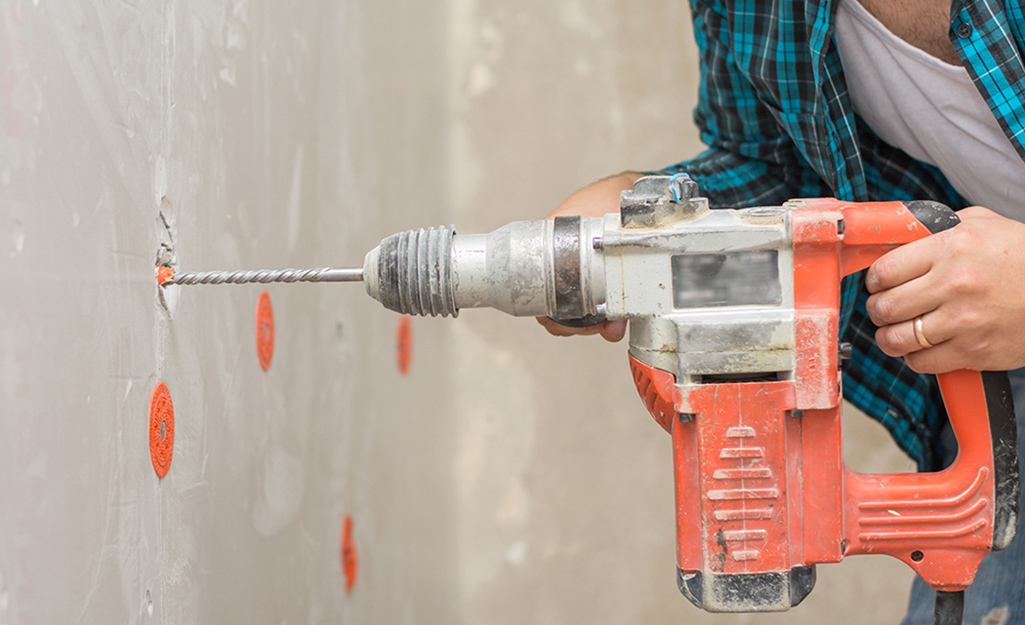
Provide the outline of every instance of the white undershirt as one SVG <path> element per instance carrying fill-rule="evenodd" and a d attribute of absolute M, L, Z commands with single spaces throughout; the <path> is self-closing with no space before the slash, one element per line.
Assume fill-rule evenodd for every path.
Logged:
<path fill-rule="evenodd" d="M 892 33 L 856 0 L 839 0 L 835 36 L 854 110 L 880 138 L 917 159 L 938 167 L 958 192 L 972 203 L 984 206 L 1013 219 L 1025 222 L 1025 163 L 1017 154 L 964 68 L 949 64 L 909 44 Z"/>

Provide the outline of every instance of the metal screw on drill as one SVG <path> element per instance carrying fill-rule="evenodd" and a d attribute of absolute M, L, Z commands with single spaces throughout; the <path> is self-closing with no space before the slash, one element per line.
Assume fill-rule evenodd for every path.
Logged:
<path fill-rule="evenodd" d="M 670 180 L 668 185 L 673 201 L 677 203 L 683 203 L 697 196 L 699 192 L 697 183 L 686 174 L 682 173 L 673 176 Z"/>
<path fill-rule="evenodd" d="M 838 358 L 840 361 L 849 360 L 853 358 L 853 347 L 851 343 L 847 342 L 841 342 L 838 346 Z"/>
<path fill-rule="evenodd" d="M 360 282 L 364 280 L 363 268 L 316 268 L 314 269 L 296 269 L 274 270 L 185 272 L 174 275 L 165 281 L 164 285 L 224 284 L 268 283 L 277 282 Z"/>

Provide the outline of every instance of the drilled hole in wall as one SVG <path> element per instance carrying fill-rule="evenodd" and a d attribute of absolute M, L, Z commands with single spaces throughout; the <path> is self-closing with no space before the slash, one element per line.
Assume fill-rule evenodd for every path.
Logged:
<path fill-rule="evenodd" d="M 177 258 L 174 245 L 174 230 L 172 218 L 172 205 L 165 195 L 161 201 L 160 209 L 156 220 L 157 238 L 158 244 L 155 261 L 157 280 L 157 296 L 160 306 L 169 314 L 173 314 L 176 308 L 180 288 L 173 286 L 161 286 L 161 283 L 177 270 Z"/>

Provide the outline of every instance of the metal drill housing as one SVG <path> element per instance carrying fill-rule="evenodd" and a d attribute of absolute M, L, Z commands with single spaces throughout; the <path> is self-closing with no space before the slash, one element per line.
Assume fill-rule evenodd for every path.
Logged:
<path fill-rule="evenodd" d="M 794 364 L 793 295 L 787 283 L 778 277 L 793 272 L 786 209 L 778 207 L 712 211 L 688 177 L 653 176 L 640 179 L 632 191 L 623 192 L 621 212 L 600 218 L 561 217 L 551 220 L 513 222 L 488 234 L 457 235 L 452 227 L 403 232 L 387 238 L 364 258 L 364 276 L 367 292 L 386 307 L 402 314 L 456 316 L 461 308 L 489 307 L 517 316 L 548 316 L 572 325 L 573 321 L 631 320 L 631 353 L 649 364 L 689 376 L 769 373 L 784 378 L 791 376 Z M 712 262 L 729 254 L 765 254 L 766 277 L 781 289 L 772 302 L 743 307 L 678 302 L 680 275 L 688 273 L 687 259 Z"/>
<path fill-rule="evenodd" d="M 604 277 L 602 257 L 583 245 L 592 236 L 600 238 L 601 219 L 582 220 L 575 217 L 554 220 L 513 222 L 488 234 L 456 235 L 453 228 L 435 228 L 398 233 L 386 239 L 366 256 L 363 264 L 367 293 L 391 310 L 410 315 L 456 316 L 461 308 L 494 308 L 515 316 L 549 316 L 576 319 L 595 313 L 604 295 Z"/>

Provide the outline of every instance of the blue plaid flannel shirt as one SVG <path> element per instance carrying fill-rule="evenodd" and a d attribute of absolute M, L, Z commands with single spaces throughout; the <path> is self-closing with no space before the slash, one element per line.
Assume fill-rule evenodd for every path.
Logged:
<path fill-rule="evenodd" d="M 699 101 L 693 116 L 709 149 L 692 159 L 667 167 L 664 172 L 685 171 L 696 179 L 714 207 L 735 207 L 780 204 L 790 198 L 830 196 L 849 201 L 932 199 L 959 209 L 967 205 L 938 170 L 881 141 L 853 112 L 833 34 L 837 0 L 691 0 L 693 23 L 700 54 L 701 74 Z M 844 372 L 844 397 L 888 428 L 899 446 L 918 462 L 921 470 L 932 470 L 941 454 L 938 433 L 947 418 L 934 377 L 914 373 L 901 360 L 888 357 L 874 345 L 875 328 L 866 314 L 863 275 L 850 278 L 844 283 L 840 330 L 855 351 Z M 966 68 L 1018 153 L 1025 158 L 1025 65 L 1021 54 L 1025 47 L 1025 17 L 1021 2 L 993 0 L 954 0 L 951 12 L 951 38 Z"/>

